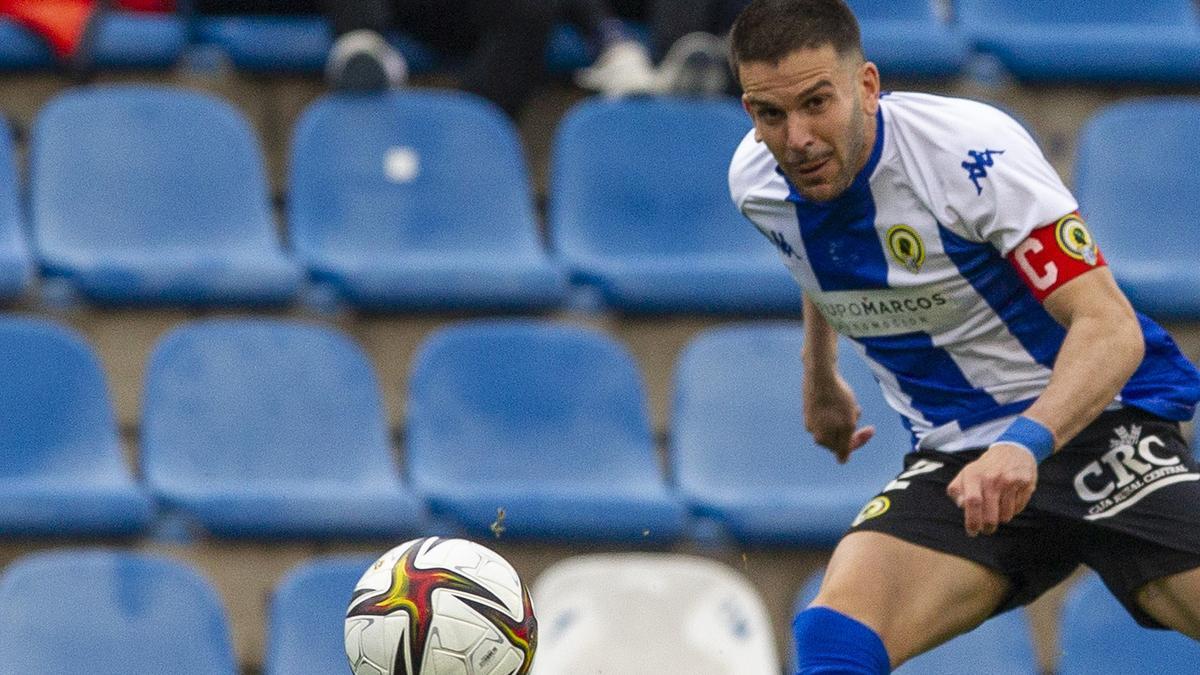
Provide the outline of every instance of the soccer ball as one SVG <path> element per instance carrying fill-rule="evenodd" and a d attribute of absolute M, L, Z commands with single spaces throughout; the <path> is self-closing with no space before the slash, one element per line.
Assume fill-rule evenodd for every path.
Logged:
<path fill-rule="evenodd" d="M 379 558 L 358 581 L 348 608 L 344 628 L 345 647 L 354 675 L 525 675 L 530 669 L 536 645 L 537 626 L 528 590 L 510 564 L 490 549 L 466 540 L 429 537 L 402 543 Z"/>

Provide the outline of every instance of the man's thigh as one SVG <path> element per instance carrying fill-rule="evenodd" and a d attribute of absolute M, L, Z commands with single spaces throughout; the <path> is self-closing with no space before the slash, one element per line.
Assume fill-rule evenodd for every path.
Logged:
<path fill-rule="evenodd" d="M 886 647 L 893 667 L 976 626 L 993 614 L 1010 593 L 1010 584 L 1004 575 L 976 562 L 907 542 L 880 532 L 865 531 L 848 534 L 838 545 L 830 562 L 819 592 L 811 605 L 831 608 L 864 623 L 880 635 Z"/>
<path fill-rule="evenodd" d="M 1161 624 L 1200 641 L 1200 567 L 1151 581 L 1138 590 L 1135 597 L 1140 608 Z"/>

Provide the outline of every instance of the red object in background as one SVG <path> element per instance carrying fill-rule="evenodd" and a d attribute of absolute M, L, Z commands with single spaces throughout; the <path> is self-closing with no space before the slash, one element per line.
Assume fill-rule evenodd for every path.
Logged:
<path fill-rule="evenodd" d="M 0 15 L 7 16 L 28 27 L 47 40 L 55 54 L 60 58 L 68 58 L 74 54 L 84 33 L 87 23 L 97 4 L 96 0 L 0 0 Z M 154 12 L 171 11 L 175 0 L 118 0 L 116 6 L 124 10 Z"/>

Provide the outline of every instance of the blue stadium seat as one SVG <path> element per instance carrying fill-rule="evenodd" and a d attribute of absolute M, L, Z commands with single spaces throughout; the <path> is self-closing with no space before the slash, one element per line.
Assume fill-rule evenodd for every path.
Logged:
<path fill-rule="evenodd" d="M 441 331 L 430 337 L 415 356 L 408 397 L 407 458 L 414 487 L 429 501 L 434 514 L 461 525 L 472 535 L 487 536 L 502 507 L 505 536 L 576 540 L 667 541 L 678 538 L 684 526 L 685 510 L 667 486 L 657 462 L 642 385 L 631 357 L 606 336 L 584 329 L 546 322 L 468 322 Z"/>
<path fill-rule="evenodd" d="M 1195 133 L 1200 126 L 1200 98 L 1163 98 L 1124 101 L 1099 112 L 1082 127 L 1075 169 L 1075 187 L 1081 210 L 1123 290 L 1138 310 L 1167 319 L 1200 320 L 1200 273 L 1195 264 L 1200 238 L 1196 225 L 1200 218 L 1200 186 L 1193 177 L 1200 168 L 1200 140 Z"/>
<path fill-rule="evenodd" d="M 112 11 L 101 17 L 96 34 L 94 59 L 97 67 L 104 69 L 168 68 L 175 64 L 182 54 L 187 43 L 187 32 L 183 19 L 176 13 L 157 13 Z"/>
<path fill-rule="evenodd" d="M 0 70 L 22 70 L 48 68 L 54 65 L 54 56 L 48 44 L 36 34 L 11 18 L 0 17 Z"/>
<path fill-rule="evenodd" d="M 847 529 L 858 511 L 903 469 L 902 456 L 912 448 L 912 438 L 888 406 L 869 369 L 846 340 L 841 343 L 839 370 L 853 389 L 863 411 L 860 423 L 876 425 L 876 437 L 854 453 L 847 465 L 838 465 L 830 451 L 816 445 L 804 427 L 802 412 L 801 328 L 797 324 L 734 325 L 701 332 L 682 354 L 676 370 L 671 439 L 674 473 L 680 491 L 694 513 L 719 523 L 739 541 L 750 544 L 778 544 L 823 547 L 833 544 Z"/>
<path fill-rule="evenodd" d="M 0 526 L 1 535 L 127 535 L 143 531 L 153 518 L 153 503 L 133 479 L 123 457 L 112 407 L 99 361 L 88 345 L 77 335 L 46 321 L 8 317 L 0 320 L 0 350 L 4 363 L 0 386 L 0 410 L 4 410 L 0 431 Z"/>
<path fill-rule="evenodd" d="M 1134 4 L 1124 0 L 1064 0 L 1058 3 L 1039 0 L 957 0 L 958 15 L 965 31 L 978 49 L 992 53 L 1017 77 L 1028 80 L 1097 81 L 1200 82 L 1200 23 L 1193 0 L 1148 0 Z"/>
<path fill-rule="evenodd" d="M 16 166 L 16 158 L 12 130 L 4 117 L 0 115 L 0 300 L 15 299 L 24 293 L 32 279 L 33 264 L 25 239 L 25 231 Z"/>
<path fill-rule="evenodd" d="M 96 66 L 101 69 L 168 68 L 179 59 L 188 40 L 183 20 L 177 14 L 112 11 L 101 18 L 96 30 L 93 57 Z M 57 62 L 46 41 L 35 33 L 9 18 L 0 18 L 0 70 L 20 70 L 53 68 Z"/>
<path fill-rule="evenodd" d="M 596 287 L 608 306 L 624 311 L 757 313 L 799 310 L 801 297 L 772 245 L 744 219 L 730 201 L 727 174 L 732 154 L 751 124 L 736 102 L 652 98 L 619 100 L 589 99 L 572 110 L 562 123 L 555 142 L 549 212 L 550 228 L 555 250 L 571 270 L 574 281 Z"/>
<path fill-rule="evenodd" d="M 420 523 L 420 506 L 402 485 L 392 456 L 378 383 L 364 353 L 341 333 L 322 326 L 263 319 L 201 321 L 181 327 L 162 339 L 150 358 L 144 393 L 141 456 L 145 479 L 153 494 L 188 523 L 220 536 L 346 538 L 396 535 L 413 531 Z"/>
<path fill-rule="evenodd" d="M 264 669 L 264 675 L 309 675 L 313 673 L 340 673 L 346 670 L 347 659 L 343 639 L 343 625 L 353 589 L 361 576 L 374 561 L 375 557 L 348 556 L 316 559 L 302 564 L 290 572 L 277 586 L 270 603 L 267 633 L 267 647 Z"/>
<path fill-rule="evenodd" d="M 214 46 L 224 52 L 237 69 L 255 72 L 282 72 L 317 73 L 323 71 L 328 53 L 333 43 L 333 33 L 327 21 L 318 15 L 204 15 L 189 14 L 189 21 L 193 38 L 197 43 Z M 428 72 L 437 65 L 438 57 L 427 45 L 405 34 L 390 34 L 387 39 L 404 54 L 410 73 Z"/>
<path fill-rule="evenodd" d="M 292 148 L 290 226 L 295 249 L 317 282 L 330 285 L 338 297 L 353 305 L 378 309 L 542 309 L 561 304 L 568 290 L 565 274 L 552 265 L 540 242 L 530 188 L 515 130 L 502 113 L 484 101 L 463 93 L 402 91 L 378 96 L 334 96 L 321 99 L 306 111 L 297 125 Z"/>
<path fill-rule="evenodd" d="M 299 291 L 302 270 L 284 254 L 276 234 L 261 153 L 249 125 L 232 106 L 202 93 L 146 86 L 113 86 L 75 89 L 57 97 L 43 108 L 35 123 L 31 143 L 31 216 L 37 253 L 47 274 L 63 279 L 77 291 L 95 302 L 141 304 L 274 304 L 288 302 Z"/>
<path fill-rule="evenodd" d="M 946 24 L 934 12 L 931 0 L 850 0 L 849 4 L 859 20 L 866 57 L 878 64 L 884 76 L 935 77 L 947 77 L 959 74 L 965 65 L 968 57 L 968 43 L 957 29 Z"/>
<path fill-rule="evenodd" d="M 1101 673 L 1119 673 L 1123 675 L 1158 675 L 1166 673 L 1195 673 L 1200 662 L 1200 644 L 1175 632 L 1141 628 L 1109 592 L 1097 575 L 1089 574 L 1068 592 L 1063 608 L 1060 629 L 1061 656 L 1056 673 L 1060 675 L 1095 675 Z"/>
<path fill-rule="evenodd" d="M 907 662 L 893 672 L 897 675 L 958 675 L 975 672 L 990 675 L 1035 675 L 1040 672 L 1033 642 L 1033 633 L 1027 613 L 1022 607 L 989 619 L 971 632 L 959 636 L 940 646 Z M 824 571 L 818 571 L 797 594 L 795 610 L 800 612 L 816 597 Z M 1091 675 L 1124 671 L 1098 669 L 1091 671 Z M 790 656 L 793 660 L 797 657 L 793 649 Z"/>
<path fill-rule="evenodd" d="M 87 551 L 65 550 L 31 555 L 13 562 L 0 578 L 0 673 L 86 672 L 90 675 L 126 675 L 130 673 L 171 673 L 193 675 L 237 675 L 237 668 L 224 609 L 210 584 L 188 566 L 170 559 L 129 552 L 97 550 Z"/>

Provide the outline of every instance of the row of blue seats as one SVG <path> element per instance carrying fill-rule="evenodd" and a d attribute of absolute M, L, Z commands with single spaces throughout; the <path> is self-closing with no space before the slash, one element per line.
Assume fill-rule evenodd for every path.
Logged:
<path fill-rule="evenodd" d="M 175 560 L 151 555 L 105 550 L 62 550 L 31 555 L 12 562 L 0 577 L 0 672 L 76 672 L 80 663 L 87 663 L 90 675 L 125 675 L 134 663 L 136 671 L 188 675 L 234 675 L 237 671 L 227 615 L 211 583 L 193 567 Z M 279 583 L 269 602 L 264 675 L 305 675 L 346 671 L 342 625 L 351 589 L 372 560 L 366 557 L 315 558 L 298 566 Z M 1059 624 L 1061 652 L 1055 671 L 1058 675 L 1151 675 L 1194 672 L 1200 648 L 1182 635 L 1140 628 L 1092 574 L 1070 589 Z M 982 627 L 906 664 L 896 672 L 926 675 L 953 675 L 973 671 L 999 675 L 1032 675 L 1038 672 L 1028 622 L 1020 609 L 987 622 Z M 799 595 L 802 601 L 815 590 L 816 577 Z"/>
<path fill-rule="evenodd" d="M 1200 25 L 1194 0 L 1145 0 L 1132 6 L 1125 0 L 966 0 L 848 0 L 860 19 L 866 51 L 889 75 L 946 77 L 963 72 L 973 51 L 994 55 L 1015 75 L 1030 80 L 1200 82 Z M 317 16 L 198 16 L 191 14 L 152 16 L 118 12 L 106 19 L 98 33 L 98 63 L 105 67 L 166 67 L 174 63 L 189 45 L 207 45 L 224 51 L 235 65 L 246 70 L 318 72 L 333 41 L 329 25 Z M 48 67 L 54 63 L 48 48 L 36 36 L 11 21 L 0 19 L 0 69 Z M 565 24 L 554 33 L 547 50 L 547 63 L 552 71 L 568 71 L 588 64 L 595 55 L 578 32 Z M 435 68 L 438 57 L 426 46 L 401 34 L 393 37 L 417 71 Z"/>
<path fill-rule="evenodd" d="M 519 142 L 510 122 L 493 107 L 463 93 L 414 91 L 366 97 L 327 97 L 316 102 L 297 123 L 291 146 L 286 249 L 276 233 L 260 151 L 248 123 L 227 103 L 200 93 L 156 87 L 99 87 L 71 90 L 44 106 L 31 134 L 26 228 L 9 136 L 0 133 L 0 297 L 18 295 L 28 285 L 35 262 L 51 288 L 102 303 L 231 304 L 289 303 L 300 295 L 372 310 L 543 310 L 571 303 L 625 311 L 795 313 L 800 296 L 772 247 L 739 214 L 728 199 L 727 163 L 750 123 L 734 102 L 667 99 L 586 100 L 566 115 L 554 142 L 547 223 L 549 247 L 543 246 Z M 1119 282 L 1139 309 L 1162 318 L 1200 319 L 1200 273 L 1190 258 L 1199 241 L 1200 185 L 1190 178 L 1200 152 L 1200 100 L 1191 97 L 1125 101 L 1098 113 L 1082 128 L 1075 191 Z M 32 238 L 32 259 L 24 241 L 27 228 Z"/>
<path fill-rule="evenodd" d="M 488 537 L 496 523 L 513 538 L 667 543 L 686 537 L 714 543 L 733 539 L 749 544 L 823 546 L 834 543 L 862 505 L 897 473 L 912 439 L 886 403 L 867 366 L 844 344 L 841 369 L 878 434 L 843 467 L 805 433 L 797 402 L 801 386 L 800 328 L 793 324 L 769 322 L 712 328 L 697 337 L 678 360 L 669 444 L 669 478 L 661 468 L 638 369 L 625 349 L 602 333 L 558 323 L 515 319 L 466 321 L 437 331 L 417 350 L 408 382 L 402 469 L 396 465 L 377 379 L 365 354 L 345 335 L 324 325 L 264 319 L 207 320 L 183 325 L 162 338 L 147 362 L 140 424 L 139 481 L 125 466 L 103 373 L 94 353 L 80 337 L 54 323 L 20 317 L 0 320 L 0 353 L 5 354 L 5 377 L 0 379 L 0 486 L 0 535 L 110 535 L 327 538 L 391 537 L 425 531 Z"/>

